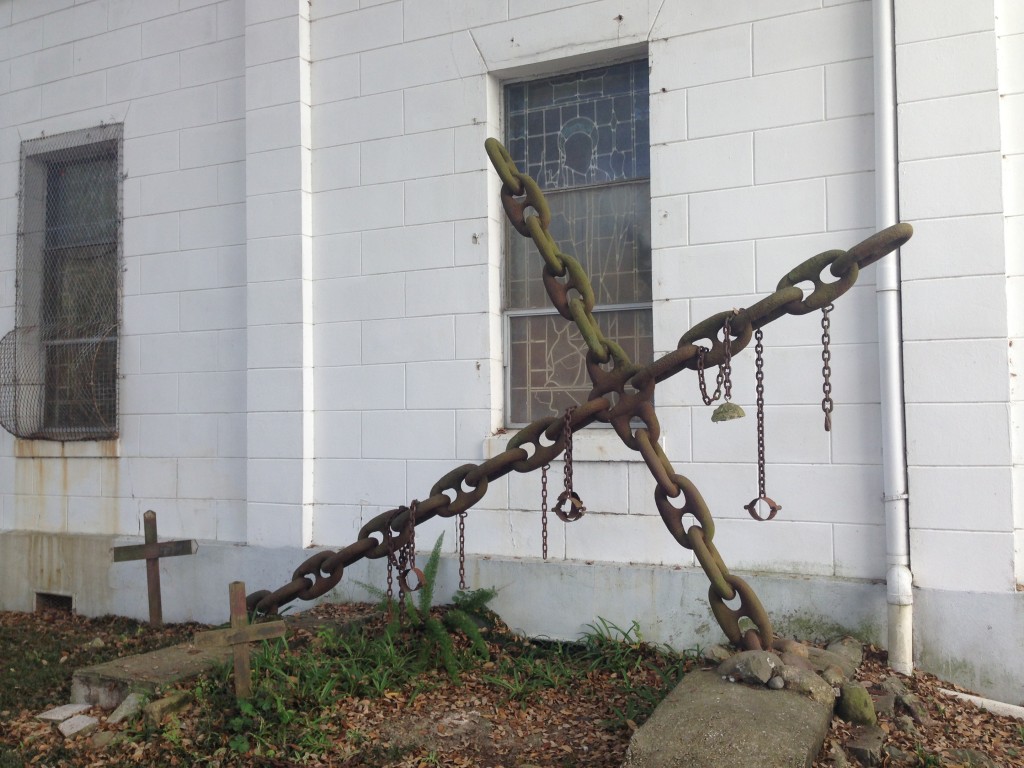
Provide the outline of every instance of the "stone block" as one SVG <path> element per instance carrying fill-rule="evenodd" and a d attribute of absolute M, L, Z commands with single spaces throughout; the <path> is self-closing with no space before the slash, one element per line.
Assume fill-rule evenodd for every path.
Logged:
<path fill-rule="evenodd" d="M 64 721 L 58 725 L 58 729 L 65 738 L 69 738 L 88 733 L 93 730 L 98 726 L 98 719 L 94 717 L 82 714 L 78 714 Z"/>
<path fill-rule="evenodd" d="M 85 703 L 72 703 L 53 708 L 37 715 L 37 719 L 45 722 L 58 723 L 62 722 L 76 715 L 83 713 L 91 708 L 93 704 Z"/>

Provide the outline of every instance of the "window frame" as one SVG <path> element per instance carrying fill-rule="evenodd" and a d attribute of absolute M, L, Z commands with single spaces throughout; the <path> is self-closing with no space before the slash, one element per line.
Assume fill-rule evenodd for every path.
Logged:
<path fill-rule="evenodd" d="M 61 442 L 117 440 L 120 427 L 119 359 L 122 313 L 124 212 L 123 207 L 123 124 L 107 124 L 21 142 L 16 280 L 16 310 L 13 371 L 14 431 L 6 422 L 3 426 L 23 439 Z M 53 230 L 51 199 L 54 168 L 99 160 L 111 163 L 101 171 L 113 178 L 111 221 L 99 238 L 83 237 L 79 243 L 55 244 L 49 240 Z M 73 270 L 67 266 L 77 256 L 109 260 L 97 266 L 101 298 L 114 302 L 96 317 L 76 315 L 64 330 L 51 314 L 64 277 Z M 60 398 L 59 390 L 66 381 L 59 369 L 67 358 L 59 350 L 95 344 L 95 357 L 104 359 L 88 389 L 103 387 L 109 401 L 92 405 L 93 413 L 89 414 L 80 403 Z"/>
<path fill-rule="evenodd" d="M 549 303 L 542 307 L 509 307 L 510 292 L 508 283 L 509 271 L 508 259 L 512 257 L 511 240 L 518 236 L 507 222 L 503 220 L 501 242 L 502 267 L 500 271 L 501 294 L 503 398 L 503 426 L 509 429 L 518 429 L 530 423 L 512 420 L 512 321 L 518 317 L 544 317 L 559 316 L 558 311 Z M 582 75 L 592 71 L 616 66 L 642 63 L 649 67 L 649 57 L 645 53 L 608 61 L 598 61 L 569 69 L 563 69 L 502 81 L 500 87 L 501 134 L 507 146 L 509 141 L 509 122 L 507 88 L 519 84 L 571 75 Z M 586 185 L 561 187 L 554 189 L 542 187 L 545 195 L 584 189 L 594 190 L 621 184 L 642 182 L 646 184 L 648 201 L 652 199 L 650 195 L 650 139 L 648 134 L 647 145 L 647 174 Z M 649 300 L 595 305 L 592 312 L 597 320 L 606 313 L 646 310 L 649 314 L 653 333 L 653 273 Z M 649 220 L 649 235 L 653 234 L 653 220 Z M 644 94 L 649 99 L 649 87 Z"/>

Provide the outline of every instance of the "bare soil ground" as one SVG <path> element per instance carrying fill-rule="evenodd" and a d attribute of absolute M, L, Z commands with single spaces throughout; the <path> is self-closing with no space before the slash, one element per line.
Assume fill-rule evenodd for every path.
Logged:
<path fill-rule="evenodd" d="M 392 766 L 404 768 L 455 766 L 520 768 L 559 767 L 615 768 L 621 764 L 632 732 L 649 711 L 630 699 L 632 690 L 652 697 L 666 677 L 654 661 L 638 665 L 629 682 L 603 668 L 578 671 L 569 683 L 548 686 L 514 676 L 501 679 L 502 654 L 516 655 L 516 639 L 487 637 L 492 659 L 463 674 L 456 685 L 440 670 L 420 676 L 414 685 L 404 685 L 377 696 L 341 696 L 320 714 L 319 726 L 326 750 L 302 760 L 230 747 L 227 734 L 210 727 L 210 715 L 197 703 L 161 726 L 117 725 L 102 724 L 92 735 L 66 740 L 51 726 L 33 719 L 42 710 L 69 701 L 71 674 L 75 668 L 189 639 L 201 627 L 175 624 L 159 630 L 120 618 L 89 619 L 65 613 L 7 613 L 0 613 L 0 768 L 75 766 L 88 767 L 142 765 L 267 766 Z M 996 716 L 937 692 L 939 687 L 956 688 L 928 674 L 900 678 L 925 704 L 932 719 L 911 733 L 896 721 L 903 711 L 879 718 L 890 745 L 900 751 L 884 758 L 887 766 L 969 766 L 957 749 L 973 749 L 1001 767 L 1024 766 L 1024 722 Z M 850 726 L 836 719 L 815 768 L 837 765 L 832 756 L 854 735 Z M 882 652 L 870 650 L 859 677 L 873 690 L 889 674 Z M 316 635 L 300 629 L 289 643 L 289 652 L 299 653 Z M 335 615 L 366 615 L 367 606 L 327 609 Z M 92 743 L 97 733 L 111 732 L 110 743 L 99 748 Z M 380 631 L 373 618 L 363 627 L 365 632 Z M 694 660 L 677 658 L 676 663 L 692 669 Z"/>

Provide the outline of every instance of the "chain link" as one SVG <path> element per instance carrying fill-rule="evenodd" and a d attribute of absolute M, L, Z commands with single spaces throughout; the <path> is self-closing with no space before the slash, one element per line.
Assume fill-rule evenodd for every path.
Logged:
<path fill-rule="evenodd" d="M 563 419 L 562 441 L 564 444 L 563 491 L 558 498 L 554 510 L 557 516 L 564 522 L 574 522 L 580 519 L 586 510 L 579 496 L 573 489 L 573 449 L 571 416 L 576 406 L 566 409 Z M 564 508 L 568 502 L 569 508 Z"/>
<path fill-rule="evenodd" d="M 782 507 L 766 495 L 766 470 L 765 447 L 764 414 L 764 391 L 763 330 L 759 328 L 755 331 L 756 403 L 758 466 L 758 496 L 744 507 L 755 520 L 762 521 L 768 521 L 773 519 Z M 768 505 L 769 511 L 767 517 L 762 517 L 758 508 L 762 502 Z"/>
<path fill-rule="evenodd" d="M 340 581 L 344 568 L 361 559 L 388 557 L 409 542 L 415 525 L 437 516 L 462 515 L 485 495 L 489 483 L 513 471 L 526 473 L 546 466 L 571 445 L 571 434 L 596 420 L 611 422 L 626 445 L 640 453 L 656 480 L 655 502 L 669 531 L 683 547 L 692 550 L 711 582 L 709 599 L 713 613 L 730 641 L 749 648 L 770 647 L 773 635 L 770 620 L 752 588 L 740 577 L 730 574 L 713 543 L 714 527 L 708 508 L 691 481 L 676 473 L 658 442 L 660 431 L 652 400 L 655 384 L 683 370 L 727 363 L 748 345 L 754 331 L 786 314 L 799 315 L 830 305 L 853 285 L 860 270 L 904 244 L 913 233 L 909 224 L 898 224 L 876 233 L 848 251 L 829 251 L 806 260 L 782 279 L 775 292 L 745 309 L 722 312 L 696 324 L 680 338 L 676 350 L 647 366 L 634 365 L 619 345 L 604 337 L 593 318 L 593 290 L 587 275 L 573 258 L 559 251 L 547 230 L 551 213 L 537 183 L 517 169 L 506 149 L 496 139 L 488 139 L 484 146 L 502 182 L 501 199 L 511 224 L 519 233 L 532 238 L 545 262 L 543 281 L 560 315 L 575 322 L 588 347 L 586 364 L 593 386 L 586 403 L 567 412 L 563 419 L 542 418 L 519 430 L 502 453 L 478 465 L 466 464 L 441 477 L 414 512 L 402 507 L 376 516 L 360 530 L 357 541 L 339 552 L 321 552 L 307 559 L 294 573 L 292 581 L 274 592 L 264 590 L 250 594 L 246 602 L 251 613 L 274 613 L 293 599 L 311 599 L 325 593 Z M 810 281 L 815 288 L 806 298 L 797 283 Z M 692 515 L 699 523 L 685 528 L 682 516 Z M 826 266 L 836 281 L 827 283 L 821 276 Z M 683 508 L 674 508 L 668 499 L 683 497 Z M 746 618 L 755 628 L 742 631 L 739 622 Z M 739 595 L 740 605 L 734 609 L 725 603 Z M 546 498 L 542 485 L 542 526 Z M 711 346 L 704 348 L 694 342 L 706 339 Z M 643 423 L 634 430 L 631 421 Z M 624 391 L 631 384 L 636 393 Z M 553 442 L 545 446 L 542 436 Z M 718 337 L 725 326 L 724 340 Z"/>
<path fill-rule="evenodd" d="M 822 317 L 821 322 L 822 334 L 821 338 L 822 344 L 822 351 L 821 356 L 823 364 L 822 370 L 823 378 L 823 393 L 822 408 L 824 415 L 824 431 L 831 432 L 831 416 L 834 405 L 831 396 L 832 391 L 830 362 L 831 358 L 830 343 L 830 313 L 835 306 L 831 303 L 822 308 Z"/>
<path fill-rule="evenodd" d="M 459 569 L 459 589 L 465 591 L 467 587 L 465 576 L 465 526 L 466 512 L 461 512 L 458 516 L 458 547 Z"/>
<path fill-rule="evenodd" d="M 542 467 L 541 480 L 541 506 L 542 548 L 542 557 L 545 562 L 548 558 L 548 470 L 551 466 L 546 464 Z"/>

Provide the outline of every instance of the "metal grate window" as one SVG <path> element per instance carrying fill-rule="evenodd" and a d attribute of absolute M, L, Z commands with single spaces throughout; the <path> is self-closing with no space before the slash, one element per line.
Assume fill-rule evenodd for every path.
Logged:
<path fill-rule="evenodd" d="M 637 363 L 653 358 L 650 222 L 648 63 L 643 60 L 505 86 L 506 145 L 517 166 L 530 174 L 544 190 L 552 212 L 551 235 L 562 250 L 578 259 L 591 277 L 596 299 L 594 315 L 605 335 L 616 340 Z M 586 345 L 575 325 L 561 318 L 551 306 L 541 279 L 543 263 L 532 242 L 507 228 L 504 281 L 508 376 L 507 421 L 511 427 L 561 413 L 568 406 L 586 401 L 591 385 L 585 366 Z"/>
<path fill-rule="evenodd" d="M 110 125 L 22 142 L 17 268 L 17 327 L 0 342 L 0 423 L 8 431 L 22 438 L 65 440 L 117 438 L 118 339 L 121 269 L 121 125 Z"/>

